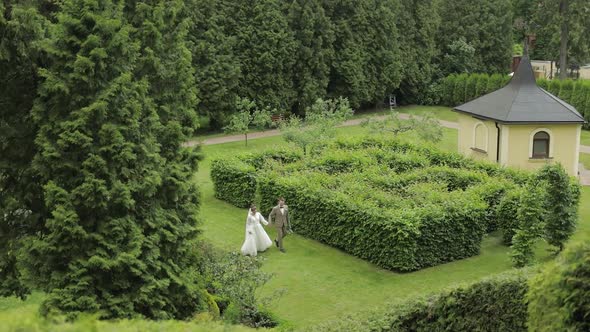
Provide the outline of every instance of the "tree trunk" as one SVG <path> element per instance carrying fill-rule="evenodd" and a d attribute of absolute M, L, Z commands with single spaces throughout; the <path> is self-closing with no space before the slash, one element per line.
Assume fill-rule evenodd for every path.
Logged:
<path fill-rule="evenodd" d="M 567 78 L 567 55 L 568 33 L 568 4 L 569 0 L 561 0 L 559 9 L 561 20 L 560 44 L 559 75 L 559 79 L 563 80 Z"/>

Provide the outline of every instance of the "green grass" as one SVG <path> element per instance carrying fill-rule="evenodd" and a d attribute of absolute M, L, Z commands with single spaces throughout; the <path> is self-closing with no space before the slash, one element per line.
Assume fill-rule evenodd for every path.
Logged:
<path fill-rule="evenodd" d="M 438 119 L 453 122 L 458 122 L 458 114 L 450 109 L 452 108 L 441 106 L 408 106 L 399 108 L 399 112 L 417 115 L 422 115 L 428 112 L 433 113 Z"/>
<path fill-rule="evenodd" d="M 590 146 L 590 130 L 582 130 L 581 133 L 581 145 L 583 145 Z"/>
<path fill-rule="evenodd" d="M 579 156 L 579 162 L 583 164 L 585 169 L 588 170 L 590 170 L 590 154 L 586 153 L 580 153 Z"/>

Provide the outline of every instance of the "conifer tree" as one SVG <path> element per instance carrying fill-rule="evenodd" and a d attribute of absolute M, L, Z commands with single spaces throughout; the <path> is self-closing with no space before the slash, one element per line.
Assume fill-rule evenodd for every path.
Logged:
<path fill-rule="evenodd" d="M 225 6 L 225 1 L 211 0 L 190 0 L 185 2 L 190 24 L 188 37 L 192 54 L 193 67 L 196 68 L 195 77 L 199 95 L 198 112 L 209 117 L 210 121 L 209 126 L 214 129 L 219 129 L 226 123 L 234 110 L 234 106 L 237 99 L 237 90 L 240 77 L 240 66 L 235 49 L 237 40 L 234 34 L 230 34 L 233 28 L 231 21 L 231 7 Z"/>
<path fill-rule="evenodd" d="M 306 108 L 311 106 L 318 98 L 324 98 L 327 92 L 327 87 L 329 80 L 330 66 L 333 56 L 334 33 L 332 24 L 319 1 L 311 0 L 295 0 L 290 3 L 288 10 L 289 25 L 294 35 L 296 48 L 294 55 L 295 59 L 293 71 L 293 85 L 296 95 L 296 101 L 294 108 L 298 114 L 302 114 Z"/>
<path fill-rule="evenodd" d="M 196 256 L 191 255 L 190 241 L 196 234 L 193 212 L 197 205 L 193 195 L 186 195 L 180 190 L 171 189 L 167 182 L 190 168 L 186 163 L 168 164 L 162 155 L 184 157 L 174 149 L 178 139 L 166 141 L 156 136 L 163 132 L 163 127 L 176 128 L 176 135 L 182 135 L 182 116 L 160 109 L 168 95 L 157 96 L 148 76 L 138 80 L 134 74 L 145 65 L 141 42 L 132 38 L 132 28 L 124 19 L 122 3 L 108 0 L 64 0 L 56 24 L 51 27 L 51 40 L 44 46 L 51 64 L 39 72 L 45 81 L 39 87 L 39 97 L 34 107 L 34 121 L 40 127 L 36 141 L 39 151 L 34 160 L 34 166 L 43 187 L 47 214 L 42 231 L 26 239 L 27 246 L 20 252 L 28 258 L 24 262 L 29 280 L 49 294 L 42 306 L 42 313 L 63 312 L 73 316 L 80 312 L 96 312 L 103 318 L 143 316 L 153 318 L 186 318 L 202 307 L 204 292 L 199 285 L 195 269 Z M 161 119 L 158 114 L 169 115 L 170 119 Z M 177 170 L 162 170 L 171 167 Z"/>
<path fill-rule="evenodd" d="M 403 78 L 400 85 L 400 94 L 404 96 L 405 101 L 409 103 L 418 103 L 429 86 L 435 74 L 435 69 L 433 65 L 433 61 L 437 52 L 435 38 L 436 32 L 439 27 L 440 22 L 435 1 L 431 0 L 401 0 L 401 7 L 397 16 L 398 21 L 397 25 L 399 32 L 399 46 L 401 49 L 401 57 L 403 74 Z"/>
<path fill-rule="evenodd" d="M 293 88 L 293 55 L 295 51 L 295 43 L 286 18 L 281 9 L 281 2 L 277 0 L 242 1 L 237 8 L 237 12 L 232 14 L 239 16 L 240 23 L 237 28 L 238 44 L 235 51 L 239 58 L 242 76 L 239 85 L 239 95 L 256 101 L 259 106 L 263 108 L 269 107 L 281 110 L 290 109 L 294 101 L 295 95 Z"/>
<path fill-rule="evenodd" d="M 16 295 L 24 298 L 29 292 L 29 287 L 23 283 L 23 277 L 17 266 L 17 252 L 23 237 L 37 230 L 39 218 L 43 211 L 43 200 L 37 178 L 30 168 L 30 164 L 36 152 L 34 140 L 38 128 L 31 120 L 31 108 L 36 95 L 38 80 L 37 67 L 41 60 L 40 42 L 46 35 L 46 21 L 37 11 L 34 6 L 25 3 L 21 4 L 15 1 L 1 1 L 0 6 L 0 58 L 0 268 L 0 296 Z"/>

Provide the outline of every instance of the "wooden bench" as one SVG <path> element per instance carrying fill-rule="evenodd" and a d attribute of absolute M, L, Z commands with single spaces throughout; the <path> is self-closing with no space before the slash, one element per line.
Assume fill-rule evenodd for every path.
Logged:
<path fill-rule="evenodd" d="M 271 115 L 271 120 L 273 123 L 277 123 L 282 121 L 284 119 L 282 114 L 275 114 Z"/>

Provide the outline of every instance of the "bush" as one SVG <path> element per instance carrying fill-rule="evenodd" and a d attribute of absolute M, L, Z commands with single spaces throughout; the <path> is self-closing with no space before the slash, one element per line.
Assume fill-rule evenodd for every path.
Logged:
<path fill-rule="evenodd" d="M 539 275 L 533 278 L 530 283 L 530 290 L 528 296 L 529 331 L 590 331 L 590 243 L 579 243 L 567 249 L 554 261 L 548 264 Z"/>
<path fill-rule="evenodd" d="M 528 271 L 523 272 L 511 272 L 492 277 L 473 284 L 442 292 L 429 298 L 423 298 L 409 301 L 399 304 L 389 305 L 384 309 L 371 313 L 366 317 L 360 318 L 352 316 L 344 317 L 336 321 L 326 323 L 310 328 L 309 331 L 323 332 L 334 331 L 411 332 L 450 331 L 470 331 L 511 332 L 526 331 L 527 317 L 527 306 L 525 298 L 528 288 Z"/>
<path fill-rule="evenodd" d="M 561 84 L 561 85 L 558 96 L 561 99 L 569 103 L 571 103 L 574 85 L 572 80 L 564 80 Z"/>
<path fill-rule="evenodd" d="M 548 88 L 548 92 L 549 92 L 555 96 L 558 96 L 561 89 L 561 81 L 556 79 L 554 79 L 550 81 Z"/>
<path fill-rule="evenodd" d="M 256 171 L 255 167 L 237 158 L 221 159 L 212 161 L 211 170 L 211 176 L 214 187 L 215 197 L 228 202 L 236 206 L 245 208 L 250 206 L 254 201 L 257 187 L 256 178 Z"/>
<path fill-rule="evenodd" d="M 476 94 L 478 80 L 480 75 L 478 74 L 472 74 L 467 77 L 466 81 L 465 90 L 465 100 L 466 102 L 474 99 L 480 96 Z"/>
<path fill-rule="evenodd" d="M 515 188 L 508 191 L 502 198 L 496 208 L 497 223 L 499 228 L 502 230 L 502 240 L 505 245 L 511 245 L 513 237 L 518 227 L 518 223 L 517 214 L 522 192 L 522 188 Z"/>
<path fill-rule="evenodd" d="M 456 81 L 454 86 L 453 93 L 452 101 L 453 106 L 457 106 L 461 104 L 465 103 L 466 99 L 466 84 L 468 76 L 468 74 L 461 74 L 456 77 Z"/>
<path fill-rule="evenodd" d="M 276 197 L 284 196 L 291 206 L 293 228 L 297 233 L 341 249 L 353 255 L 370 261 L 384 268 L 401 271 L 411 271 L 478 254 L 482 237 L 485 231 L 485 226 L 482 221 L 486 205 L 477 197 L 469 197 L 460 192 L 450 193 L 446 200 L 432 204 L 425 203 L 424 207 L 394 210 L 380 209 L 357 197 L 336 192 L 317 185 L 318 181 L 303 177 L 274 177 L 267 174 L 260 179 L 261 209 L 269 209 L 274 205 Z"/>
<path fill-rule="evenodd" d="M 485 95 L 487 90 L 487 86 L 489 79 L 489 75 L 485 74 L 479 74 L 478 77 L 476 85 L 476 89 L 474 97 L 477 97 Z"/>

